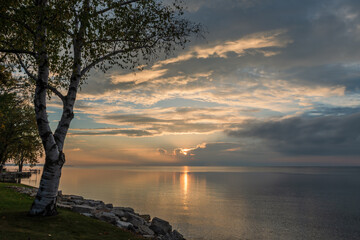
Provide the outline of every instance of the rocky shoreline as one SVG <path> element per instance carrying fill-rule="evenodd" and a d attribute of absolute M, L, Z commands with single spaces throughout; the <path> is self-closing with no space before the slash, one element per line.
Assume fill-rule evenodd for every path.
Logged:
<path fill-rule="evenodd" d="M 150 215 L 145 214 L 143 215 L 136 213 L 131 207 L 117 207 L 112 204 L 106 204 L 102 201 L 99 200 L 85 199 L 81 196 L 73 195 L 63 195 L 61 191 L 59 191 L 57 201 L 57 207 L 70 210 L 81 214 L 85 216 L 94 218 L 112 224 L 117 227 L 124 229 L 129 230 L 146 238 L 158 240 L 184 240 L 184 238 L 177 230 L 172 230 L 172 226 L 165 220 L 155 217 L 151 219 Z M 19 192 L 35 197 L 37 192 L 37 188 L 22 187 L 16 186 L 9 186 Z"/>

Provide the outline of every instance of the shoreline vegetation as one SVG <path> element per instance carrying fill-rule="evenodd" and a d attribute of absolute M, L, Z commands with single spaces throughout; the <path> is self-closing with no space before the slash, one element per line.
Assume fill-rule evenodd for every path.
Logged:
<path fill-rule="evenodd" d="M 57 204 L 59 215 L 44 218 L 28 216 L 28 211 L 37 192 L 37 188 L 32 187 L 20 184 L 8 183 L 0 183 L 0 232 L 1 240 L 34 239 L 98 239 L 136 240 L 141 239 L 172 240 L 184 240 L 183 236 L 175 230 L 172 230 L 172 226 L 166 221 L 155 217 L 151 220 L 150 215 L 141 215 L 137 213 L 130 207 L 115 207 L 111 204 L 106 204 L 102 201 L 89 199 L 85 199 L 81 196 L 71 195 L 64 195 L 59 191 Z"/>

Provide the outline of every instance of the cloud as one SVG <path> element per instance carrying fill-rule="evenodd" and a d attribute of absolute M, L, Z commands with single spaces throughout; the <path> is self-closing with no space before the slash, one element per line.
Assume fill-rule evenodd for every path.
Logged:
<path fill-rule="evenodd" d="M 89 129 L 85 130 L 75 129 L 71 129 L 69 135 L 72 136 L 103 136 L 118 135 L 132 137 L 143 137 L 155 135 L 151 132 L 143 130 L 131 129 L 115 129 L 111 130 L 103 129 Z"/>
<path fill-rule="evenodd" d="M 193 147 L 189 148 L 177 148 L 173 149 L 170 153 L 168 152 L 167 156 L 173 157 L 180 163 L 184 165 L 191 165 L 199 166 L 206 165 L 256 165 L 262 162 L 270 161 L 270 159 L 265 157 L 269 152 L 267 148 L 259 149 L 256 150 L 253 144 L 234 142 L 204 142 Z"/>
<path fill-rule="evenodd" d="M 222 58 L 227 58 L 227 53 L 233 52 L 240 56 L 244 54 L 246 50 L 251 49 L 262 49 L 271 47 L 275 47 L 280 48 L 286 46 L 293 41 L 283 37 L 285 30 L 274 30 L 274 31 L 255 33 L 257 34 L 252 34 L 238 40 L 232 41 L 227 41 L 221 44 L 219 44 L 213 47 L 197 47 L 193 50 L 198 58 L 207 58 L 213 55 L 217 55 Z M 259 52 L 262 53 L 266 56 L 266 52 L 267 51 L 263 50 Z M 267 56 L 272 56 L 276 53 L 272 52 Z"/>
<path fill-rule="evenodd" d="M 258 121 L 248 122 L 242 126 L 240 130 L 231 130 L 227 132 L 230 136 L 235 136 L 241 138 L 256 138 L 264 140 L 264 143 L 268 145 L 278 152 L 288 155 L 293 155 L 297 156 L 306 155 L 322 155 L 326 156 L 337 155 L 359 155 L 360 151 L 359 147 L 360 141 L 360 125 L 358 124 L 360 120 L 360 113 L 357 113 L 344 116 L 324 116 L 311 118 L 302 116 L 268 121 Z"/>
<path fill-rule="evenodd" d="M 211 47 L 205 46 L 194 46 L 191 50 L 176 57 L 161 61 L 157 62 L 153 67 L 155 69 L 171 64 L 187 61 L 193 58 L 206 58 L 213 57 L 227 58 L 229 53 L 236 53 L 240 57 L 244 55 L 247 50 L 254 50 L 258 53 L 260 53 L 267 57 L 274 56 L 280 52 L 271 50 L 269 48 L 284 48 L 293 41 L 285 36 L 286 30 L 281 29 L 279 30 L 273 30 L 264 32 L 260 32 L 247 35 L 241 38 L 236 40 L 213 43 Z M 158 70 L 154 70 L 149 76 L 157 75 Z"/>
<path fill-rule="evenodd" d="M 123 75 L 119 75 L 111 76 L 112 80 L 112 81 L 114 84 L 119 83 L 126 83 L 128 82 L 138 84 L 144 82 L 162 77 L 166 72 L 168 70 L 164 69 L 159 69 L 161 70 L 146 70 L 140 71 L 136 73 L 131 73 Z"/>

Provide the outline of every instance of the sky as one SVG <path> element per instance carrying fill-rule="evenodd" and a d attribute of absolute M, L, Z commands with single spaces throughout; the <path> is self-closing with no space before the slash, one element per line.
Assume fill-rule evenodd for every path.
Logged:
<path fill-rule="evenodd" d="M 185 15 L 188 19 L 202 24 L 206 30 L 205 38 L 194 38 L 191 43 L 168 56 L 157 59 L 145 66 L 143 71 L 127 71 L 114 67 L 106 73 L 91 71 L 87 84 L 83 85 L 75 106 L 75 116 L 65 143 L 65 153 L 67 157 L 67 165 L 156 165 L 207 166 L 219 165 L 230 166 L 293 166 L 320 165 L 339 166 L 360 165 L 360 0 L 184 0 L 187 10 Z M 61 105 L 54 97 L 48 106 L 51 125 L 54 129 L 60 117 Z"/>

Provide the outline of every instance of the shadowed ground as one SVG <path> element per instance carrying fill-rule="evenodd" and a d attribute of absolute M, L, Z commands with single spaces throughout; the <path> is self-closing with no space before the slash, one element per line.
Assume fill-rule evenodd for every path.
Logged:
<path fill-rule="evenodd" d="M 111 240 L 115 239 L 119 240 L 142 239 L 130 233 L 103 222 L 83 216 L 79 214 L 65 210 L 59 209 L 59 215 L 57 216 L 43 218 L 37 217 L 31 217 L 27 216 L 28 211 L 33 201 L 33 198 L 16 192 L 12 189 L 6 187 L 17 184 L 0 183 L 0 240 L 23 240 L 25 239 L 30 240 L 57 239 L 61 240 L 65 239 L 69 240 L 76 239 L 94 239 Z"/>

